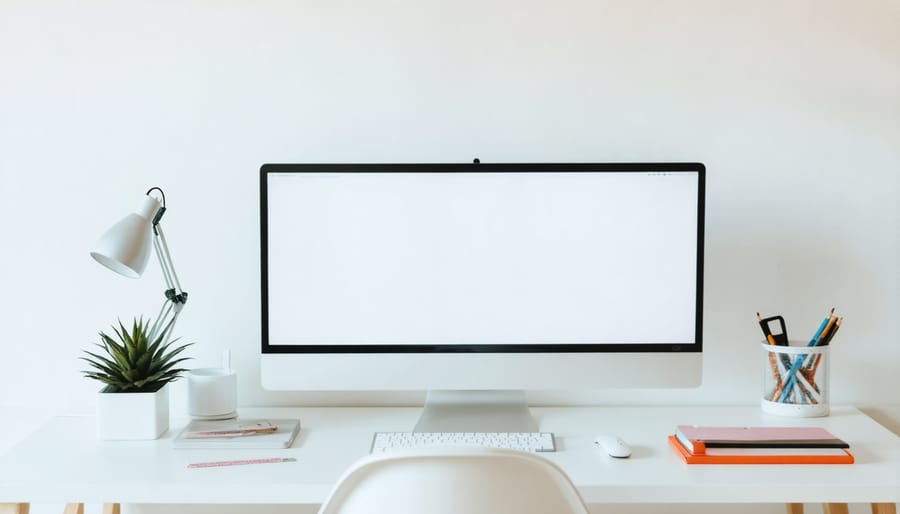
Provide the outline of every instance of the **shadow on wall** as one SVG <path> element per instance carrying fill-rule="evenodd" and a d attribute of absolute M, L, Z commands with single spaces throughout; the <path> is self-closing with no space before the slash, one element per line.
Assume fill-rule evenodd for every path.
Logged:
<path fill-rule="evenodd" d="M 900 437 L 900 405 L 896 405 L 891 407 L 858 406 L 861 411 Z"/>

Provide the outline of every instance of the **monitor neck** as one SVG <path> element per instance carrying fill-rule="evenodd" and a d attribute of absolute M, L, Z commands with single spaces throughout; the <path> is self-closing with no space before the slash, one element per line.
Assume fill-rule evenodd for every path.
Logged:
<path fill-rule="evenodd" d="M 532 416 L 527 403 L 525 392 L 520 390 L 437 390 L 427 392 L 424 409 L 414 429 L 415 432 L 538 432 L 537 423 Z"/>

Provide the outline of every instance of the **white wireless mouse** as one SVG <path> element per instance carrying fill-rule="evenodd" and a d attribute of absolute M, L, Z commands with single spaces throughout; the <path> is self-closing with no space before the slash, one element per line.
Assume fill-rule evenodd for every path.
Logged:
<path fill-rule="evenodd" d="M 594 439 L 594 443 L 606 451 L 610 456 L 618 458 L 628 458 L 631 454 L 631 448 L 620 438 L 610 435 L 599 435 Z"/>

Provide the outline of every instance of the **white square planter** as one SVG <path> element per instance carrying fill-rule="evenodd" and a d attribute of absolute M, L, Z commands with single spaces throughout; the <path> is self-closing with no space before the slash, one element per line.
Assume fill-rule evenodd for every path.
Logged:
<path fill-rule="evenodd" d="M 154 393 L 113 393 L 99 392 L 97 406 L 97 427 L 99 440 L 143 440 L 158 439 L 169 427 L 169 407 L 168 386 L 164 387 Z"/>

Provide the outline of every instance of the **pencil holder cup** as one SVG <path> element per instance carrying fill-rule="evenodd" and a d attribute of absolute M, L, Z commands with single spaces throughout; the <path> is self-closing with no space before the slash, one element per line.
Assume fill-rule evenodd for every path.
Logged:
<path fill-rule="evenodd" d="M 763 393 L 761 399 L 761 407 L 764 412 L 778 415 L 800 417 L 812 417 L 827 416 L 829 412 L 829 346 L 806 346 L 804 342 L 793 343 L 789 346 L 777 346 L 763 342 Z"/>

